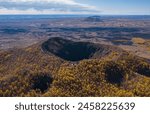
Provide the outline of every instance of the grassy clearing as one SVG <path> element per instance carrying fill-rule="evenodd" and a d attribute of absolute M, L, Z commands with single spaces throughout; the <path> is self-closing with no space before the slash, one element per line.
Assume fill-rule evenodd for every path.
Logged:
<path fill-rule="evenodd" d="M 146 40 L 142 38 L 134 37 L 133 39 L 132 37 L 132 42 L 135 44 L 143 44 L 147 41 Z"/>

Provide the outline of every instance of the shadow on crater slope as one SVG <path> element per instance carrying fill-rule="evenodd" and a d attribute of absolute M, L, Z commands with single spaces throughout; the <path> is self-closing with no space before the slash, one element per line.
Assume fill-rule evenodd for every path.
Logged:
<path fill-rule="evenodd" d="M 32 88 L 35 90 L 40 90 L 42 92 L 46 91 L 52 83 L 53 82 L 53 78 L 47 74 L 38 74 L 34 76 L 33 75 L 32 80 L 31 78 L 33 85 L 32 83 Z"/>
<path fill-rule="evenodd" d="M 42 44 L 42 47 L 43 51 L 49 52 L 65 60 L 72 61 L 79 61 L 85 59 L 95 58 L 99 58 L 104 56 L 110 53 L 111 51 L 111 47 L 104 45 L 100 44 L 96 44 L 87 42 L 77 42 L 73 41 L 60 38 L 52 38 Z"/>

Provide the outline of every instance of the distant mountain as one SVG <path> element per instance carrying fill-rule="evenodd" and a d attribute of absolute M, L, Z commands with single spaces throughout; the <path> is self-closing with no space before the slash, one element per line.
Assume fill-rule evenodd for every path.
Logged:
<path fill-rule="evenodd" d="M 101 16 L 89 16 L 91 17 L 87 17 L 84 21 L 91 22 L 102 22 Z"/>

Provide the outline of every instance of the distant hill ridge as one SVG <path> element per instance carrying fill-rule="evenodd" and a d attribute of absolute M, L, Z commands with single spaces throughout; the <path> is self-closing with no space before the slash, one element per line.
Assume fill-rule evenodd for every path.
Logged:
<path fill-rule="evenodd" d="M 85 19 L 84 20 L 84 21 L 91 22 L 102 22 L 101 16 L 92 16 L 88 17 Z"/>

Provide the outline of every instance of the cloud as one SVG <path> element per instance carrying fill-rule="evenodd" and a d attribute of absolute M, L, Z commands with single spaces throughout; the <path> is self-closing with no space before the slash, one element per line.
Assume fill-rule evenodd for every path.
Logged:
<path fill-rule="evenodd" d="M 73 13 L 96 13 L 100 12 L 99 9 L 94 6 L 91 6 L 87 4 L 82 4 L 77 2 L 73 0 L 0 0 L 0 13 L 2 13 L 2 11 L 7 12 L 12 11 L 10 10 L 17 12 L 29 12 L 30 9 L 32 12 L 41 13 L 39 12 L 43 13 L 46 12 L 48 15 L 48 11 L 50 13 L 55 13 L 53 12 L 60 13 L 70 13 L 68 12 Z"/>

